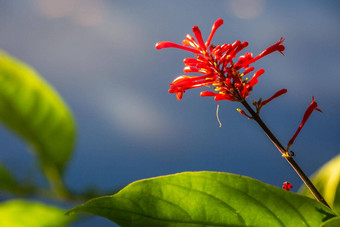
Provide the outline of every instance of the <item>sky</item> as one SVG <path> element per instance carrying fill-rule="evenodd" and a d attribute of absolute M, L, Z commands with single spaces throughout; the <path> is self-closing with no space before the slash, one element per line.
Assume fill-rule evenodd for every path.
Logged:
<path fill-rule="evenodd" d="M 22 0 L 10 1 L 0 0 L 0 48 L 34 67 L 61 95 L 72 111 L 76 119 L 78 132 L 75 150 L 65 174 L 66 183 L 71 189 L 80 191 L 91 186 L 109 192 L 140 179 L 187 171 L 199 171 L 204 170 L 229 172 L 249 176 L 279 187 L 287 180 L 293 184 L 293 191 L 297 191 L 301 184 L 300 180 L 256 124 L 238 113 L 239 104 L 232 102 L 220 102 L 219 115 L 222 125 L 220 129 L 216 116 L 217 102 L 208 97 L 199 97 L 200 89 L 188 90 L 181 101 L 168 92 L 170 82 L 183 73 L 183 58 L 191 57 L 190 53 L 175 49 L 155 50 L 155 44 L 160 41 L 171 41 L 180 44 L 187 34 L 192 34 L 191 27 L 197 25 L 201 29 L 203 37 L 207 37 L 215 20 L 221 17 L 224 21 L 211 42 L 215 44 L 232 43 L 237 40 L 246 41 L 250 44 L 245 51 L 258 54 L 281 38 L 285 38 L 284 56 L 274 53 L 253 64 L 256 69 L 264 68 L 266 72 L 260 78 L 252 93 L 254 99 L 267 98 L 282 88 L 288 89 L 288 93 L 269 104 L 261 110 L 262 117 L 284 146 L 295 132 L 313 95 L 323 113 L 314 112 L 291 148 L 295 152 L 297 161 L 309 176 L 333 157 L 340 153 L 340 71 L 338 67 L 340 63 L 340 2 L 335 0 L 309 1 L 230 0 L 226 1 L 180 0 L 167 1 L 61 0 Z M 26 144 L 1 125 L 0 132 L 0 159 L 20 180 L 37 174 L 36 163 Z M 111 222 L 98 216 L 71 226 L 112 226 Z M 39 175 L 37 182 L 43 182 L 43 177 Z"/>

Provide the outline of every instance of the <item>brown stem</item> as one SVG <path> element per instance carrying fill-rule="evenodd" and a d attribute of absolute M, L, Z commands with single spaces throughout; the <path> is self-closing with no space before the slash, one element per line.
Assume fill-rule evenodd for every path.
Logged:
<path fill-rule="evenodd" d="M 258 115 L 247 102 L 244 98 L 241 102 L 244 107 L 246 108 L 253 118 L 259 125 L 264 131 L 268 137 L 271 141 L 277 148 L 282 154 L 282 155 L 292 167 L 299 176 L 310 191 L 316 199 L 316 200 L 330 208 L 330 207 L 327 203 L 323 197 L 313 184 L 306 174 L 303 171 L 293 158 L 283 146 Z"/>

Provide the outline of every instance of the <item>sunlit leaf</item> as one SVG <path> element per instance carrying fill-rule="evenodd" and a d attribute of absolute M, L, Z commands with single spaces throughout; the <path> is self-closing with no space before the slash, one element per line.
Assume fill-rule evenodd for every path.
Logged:
<path fill-rule="evenodd" d="M 320 225 L 320 227 L 339 227 L 340 225 L 340 217 L 336 217 L 331 219 L 330 219 Z"/>
<path fill-rule="evenodd" d="M 122 226 L 146 226 L 150 227 L 157 226 L 237 226 L 290 226 L 294 227 L 299 226 L 318 226 L 324 221 L 335 216 L 333 212 L 321 204 L 310 198 L 280 189 L 250 178 L 233 174 L 213 172 L 187 172 L 178 174 L 153 178 L 135 182 L 129 185 L 113 196 L 106 196 L 93 199 L 68 211 L 68 214 L 82 212 L 98 215 L 109 219 Z"/>
<path fill-rule="evenodd" d="M 315 173 L 312 175 L 311 179 L 314 184 L 319 191 L 324 197 L 327 202 L 334 210 L 336 212 L 340 215 L 340 154 L 328 162 Z M 309 196 L 313 197 L 309 190 L 308 191 L 304 185 L 300 190 L 301 193 Z"/>
<path fill-rule="evenodd" d="M 41 203 L 30 201 L 16 199 L 0 203 L 0 226 L 9 227 L 13 226 L 14 227 L 58 227 L 65 226 L 73 220 L 75 220 L 65 215 L 63 210 L 59 208 Z"/>
<path fill-rule="evenodd" d="M 51 175 L 56 175 L 61 174 L 70 156 L 74 144 L 75 132 L 74 122 L 69 110 L 56 91 L 42 78 L 38 74 L 33 68 L 1 51 L 0 52 L 0 120 L 11 129 L 17 133 L 27 141 L 36 153 L 44 170 Z"/>

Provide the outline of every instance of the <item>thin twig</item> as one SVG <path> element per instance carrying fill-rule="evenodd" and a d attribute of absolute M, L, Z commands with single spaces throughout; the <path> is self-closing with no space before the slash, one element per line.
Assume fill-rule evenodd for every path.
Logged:
<path fill-rule="evenodd" d="M 281 153 L 282 155 L 292 167 L 302 180 L 306 186 L 310 191 L 316 199 L 316 200 L 330 208 L 330 207 L 327 203 L 323 197 L 308 177 L 303 171 L 293 158 L 286 150 L 275 136 L 262 120 L 260 117 L 252 108 L 247 102 L 244 98 L 242 102 L 241 100 L 242 105 L 246 108 L 253 118 L 259 125 L 264 131 L 268 137 L 271 141 Z"/>

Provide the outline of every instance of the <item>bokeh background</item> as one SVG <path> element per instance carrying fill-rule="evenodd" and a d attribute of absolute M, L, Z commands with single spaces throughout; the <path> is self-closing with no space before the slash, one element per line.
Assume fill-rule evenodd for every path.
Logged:
<path fill-rule="evenodd" d="M 287 180 L 294 184 L 293 192 L 300 187 L 301 181 L 256 124 L 242 116 L 236 110 L 238 103 L 221 102 L 219 112 L 222 128 L 218 124 L 215 114 L 217 103 L 210 98 L 201 98 L 198 90 L 194 89 L 185 93 L 181 102 L 167 92 L 170 81 L 182 73 L 182 59 L 191 55 L 177 49 L 155 50 L 155 43 L 161 41 L 181 42 L 194 25 L 198 25 L 206 39 L 216 18 L 224 18 L 224 24 L 217 32 L 213 40 L 214 44 L 231 43 L 237 40 L 250 42 L 247 51 L 257 54 L 283 37 L 285 38 L 285 56 L 275 53 L 260 60 L 253 66 L 267 70 L 252 93 L 253 98 L 267 98 L 281 88 L 288 88 L 288 93 L 262 109 L 262 118 L 285 145 L 299 125 L 305 110 L 314 96 L 324 113 L 314 112 L 292 147 L 296 155 L 296 160 L 309 175 L 340 152 L 340 59 L 340 2 L 336 0 L 306 1 L 231 0 L 227 1 L 179 0 L 166 1 L 64 0 L 0 0 L 0 48 L 31 65 L 57 89 L 72 110 L 77 121 L 78 135 L 75 151 L 66 173 L 66 183 L 73 190 L 80 191 L 90 187 L 109 192 L 139 179 L 180 172 L 205 170 L 230 172 L 249 176 L 279 187 Z M 0 132 L 0 159 L 20 179 L 33 178 L 37 173 L 36 162 L 23 142 L 2 126 Z M 111 222 L 98 216 L 76 224 L 71 226 L 112 226 Z M 39 175 L 35 181 L 44 184 L 43 177 Z"/>

